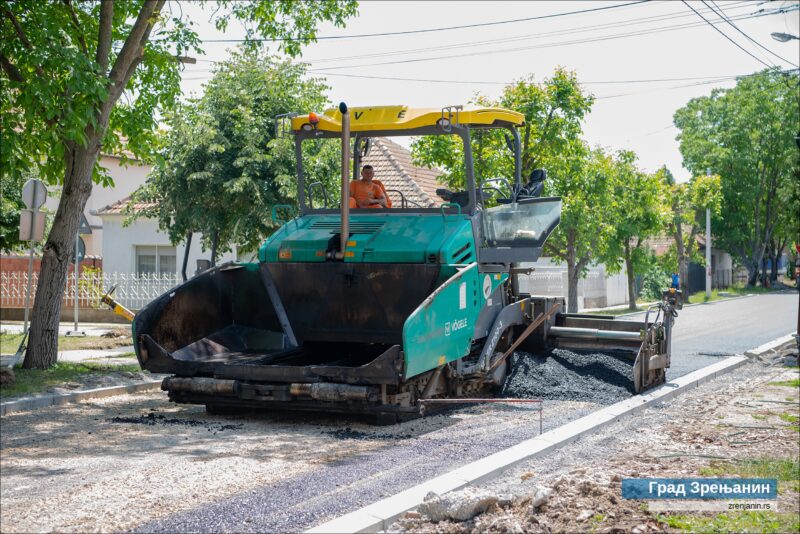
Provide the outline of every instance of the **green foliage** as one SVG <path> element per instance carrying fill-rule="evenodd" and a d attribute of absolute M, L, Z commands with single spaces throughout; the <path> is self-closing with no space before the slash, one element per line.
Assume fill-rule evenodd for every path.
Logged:
<path fill-rule="evenodd" d="M 720 247 L 732 253 L 751 273 L 750 283 L 754 283 L 759 266 L 771 239 L 778 237 L 785 239 L 794 238 L 800 223 L 800 201 L 796 192 L 800 163 L 794 138 L 800 119 L 800 92 L 797 87 L 800 76 L 797 72 L 787 73 L 772 69 L 750 76 L 740 78 L 733 89 L 714 89 L 710 96 L 693 99 L 674 114 L 675 124 L 681 130 L 678 137 L 684 165 L 697 176 L 704 175 L 707 168 L 721 176 L 719 198 L 714 200 L 720 207 L 711 220 L 715 238 Z M 699 192 L 704 189 L 699 183 L 696 188 Z"/>
<path fill-rule="evenodd" d="M 16 175 L 0 171 L 0 251 L 5 252 L 10 252 L 22 244 L 19 240 L 19 231 L 20 213 L 25 207 L 21 197 L 21 193 L 24 182 L 23 175 Z M 4 150 L 0 141 L 0 153 Z"/>
<path fill-rule="evenodd" d="M 670 287 L 671 281 L 670 275 L 664 269 L 653 255 L 649 254 L 645 263 L 645 267 L 642 273 L 642 285 L 640 298 L 649 301 L 661 300 L 663 290 Z"/>
<path fill-rule="evenodd" d="M 583 92 L 574 73 L 558 67 L 552 76 L 536 84 L 532 75 L 505 87 L 499 99 L 495 101 L 477 94 L 470 103 L 485 106 L 500 106 L 524 114 L 526 123 L 520 132 L 522 145 L 522 169 L 523 181 L 535 168 L 551 168 L 552 161 L 570 150 L 581 134 L 580 122 L 590 110 L 594 97 Z M 411 144 L 415 164 L 431 167 L 435 166 L 444 171 L 441 181 L 452 189 L 463 190 L 465 186 L 463 151 L 460 139 L 454 136 L 430 136 L 417 139 Z M 513 158 L 500 131 L 474 132 L 471 148 L 474 156 L 476 180 L 479 184 L 490 178 L 500 177 L 513 178 Z"/>
<path fill-rule="evenodd" d="M 144 187 L 134 195 L 134 200 L 152 202 L 153 206 L 133 215 L 156 218 L 173 243 L 181 242 L 188 232 L 202 232 L 204 248 L 211 247 L 214 236 L 218 237 L 219 251 L 228 250 L 233 243 L 246 250 L 253 250 L 277 225 L 272 219 L 270 207 L 275 204 L 296 203 L 296 183 L 294 144 L 291 136 L 275 139 L 275 116 L 289 111 L 322 110 L 327 102 L 324 93 L 327 87 L 318 80 L 306 76 L 304 66 L 275 58 L 254 48 L 235 51 L 228 61 L 219 64 L 202 97 L 188 102 L 166 115 L 169 128 L 164 134 L 164 147 L 157 164 Z M 338 140 L 322 140 L 303 144 L 307 183 L 321 180 L 332 196 L 337 190 L 339 157 Z"/>
<path fill-rule="evenodd" d="M 175 57 L 202 53 L 200 42 L 191 20 L 172 4 L 154 13 L 155 23 L 151 33 L 142 39 L 141 56 L 130 65 L 119 65 L 130 76 L 123 87 L 115 87 L 115 65 L 144 5 L 141 0 L 114 1 L 111 28 L 111 43 L 106 54 L 98 53 L 101 31 L 101 2 L 39 2 L 24 0 L 5 4 L 1 9 L 0 37 L 2 41 L 3 71 L 0 86 L 0 120 L 4 147 L 0 153 L 0 167 L 6 175 L 17 176 L 30 170 L 50 184 L 62 183 L 65 173 L 66 155 L 72 145 L 86 145 L 95 129 L 106 130 L 101 143 L 103 151 L 124 156 L 129 152 L 142 159 L 153 155 L 158 112 L 175 108 L 180 94 L 181 64 Z M 232 19 L 243 20 L 249 40 L 265 37 L 278 39 L 280 49 L 292 56 L 299 54 L 302 45 L 315 41 L 317 24 L 328 21 L 340 26 L 357 11 L 355 0 L 243 2 L 221 1 L 199 3 L 211 11 L 211 16 L 218 28 L 224 29 Z M 103 168 L 95 164 L 94 181 L 111 186 L 111 179 Z M 102 105 L 111 100 L 112 107 L 106 110 Z M 116 103 L 123 89 L 125 98 Z"/>
<path fill-rule="evenodd" d="M 660 176 L 642 172 L 636 166 L 636 155 L 631 151 L 618 151 L 612 162 L 613 192 L 610 199 L 610 213 L 613 220 L 613 230 L 608 241 L 608 245 L 602 258 L 610 273 L 618 272 L 622 265 L 626 266 L 629 283 L 632 287 L 634 277 L 648 268 L 650 257 L 644 241 L 657 234 L 663 227 L 668 218 L 667 212 L 662 206 L 662 182 Z M 635 297 L 631 296 L 631 306 L 635 304 Z"/>

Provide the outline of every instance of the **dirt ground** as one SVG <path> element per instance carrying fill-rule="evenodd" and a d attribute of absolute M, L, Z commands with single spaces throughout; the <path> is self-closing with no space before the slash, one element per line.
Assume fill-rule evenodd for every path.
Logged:
<path fill-rule="evenodd" d="M 750 362 L 742 368 L 681 395 L 667 404 L 651 408 L 638 415 L 624 419 L 545 457 L 526 462 L 482 486 L 510 505 L 494 507 L 470 520 L 432 522 L 417 512 L 410 512 L 390 528 L 390 532 L 478 533 L 487 532 L 669 532 L 687 530 L 710 531 L 794 531 L 800 523 L 800 496 L 797 481 L 779 482 L 778 517 L 771 516 L 769 521 L 748 515 L 719 519 L 716 512 L 672 512 L 660 514 L 650 510 L 643 501 L 621 499 L 621 478 L 719 477 L 762 476 L 761 472 L 743 472 L 741 465 L 751 465 L 750 470 L 790 465 L 793 479 L 798 479 L 798 419 L 800 408 L 797 383 L 798 370 L 781 366 L 782 358 L 776 356 L 771 362 Z M 537 488 L 549 488 L 552 492 L 546 504 L 537 508 L 531 507 L 531 499 Z"/>

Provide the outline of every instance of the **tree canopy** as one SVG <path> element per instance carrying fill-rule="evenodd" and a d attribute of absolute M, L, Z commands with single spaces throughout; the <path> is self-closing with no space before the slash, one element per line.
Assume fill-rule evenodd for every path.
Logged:
<path fill-rule="evenodd" d="M 680 130 L 678 137 L 685 167 L 697 176 L 705 174 L 707 168 L 721 177 L 721 208 L 712 220 L 712 233 L 718 245 L 732 254 L 750 272 L 749 284 L 755 283 L 771 242 L 782 232 L 795 232 L 800 225 L 800 207 L 787 192 L 796 179 L 800 162 L 795 137 L 800 119 L 800 92 L 798 88 L 799 74 L 781 72 L 774 69 L 739 78 L 734 88 L 713 90 L 710 96 L 693 99 L 674 114 L 675 124 Z M 790 220 L 779 223 L 782 217 Z"/>
<path fill-rule="evenodd" d="M 276 115 L 293 111 L 321 110 L 326 107 L 325 86 L 320 81 L 306 76 L 305 67 L 251 48 L 234 52 L 230 59 L 218 65 L 201 98 L 191 100 L 167 114 L 162 150 L 158 162 L 143 188 L 134 195 L 134 200 L 149 202 L 152 206 L 134 215 L 156 218 L 173 243 L 181 242 L 189 232 L 203 232 L 203 247 L 225 252 L 233 245 L 252 251 L 278 225 L 271 218 L 271 206 L 296 202 L 296 182 L 294 145 L 292 135 L 276 139 Z M 332 195 L 336 189 L 340 153 L 337 142 L 304 143 L 308 182 L 321 181 Z"/>

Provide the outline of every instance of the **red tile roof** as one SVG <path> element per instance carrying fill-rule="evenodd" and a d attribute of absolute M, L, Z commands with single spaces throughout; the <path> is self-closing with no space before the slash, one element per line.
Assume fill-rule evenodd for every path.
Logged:
<path fill-rule="evenodd" d="M 130 195 L 118 201 L 97 210 L 94 214 L 99 216 L 103 215 L 124 214 L 126 207 L 131 201 L 131 197 Z M 134 213 L 142 211 L 143 209 L 155 206 L 155 202 L 137 202 L 132 204 L 132 210 Z"/>
<path fill-rule="evenodd" d="M 382 182 L 392 200 L 394 207 L 401 207 L 401 197 L 395 190 L 400 190 L 411 208 L 416 204 L 422 207 L 434 207 L 444 201 L 436 195 L 435 190 L 439 187 L 437 179 L 442 173 L 438 170 L 413 165 L 411 154 L 406 148 L 385 138 L 374 138 L 373 143 L 368 155 L 362 160 L 362 164 L 368 164 L 373 166 L 376 179 Z"/>

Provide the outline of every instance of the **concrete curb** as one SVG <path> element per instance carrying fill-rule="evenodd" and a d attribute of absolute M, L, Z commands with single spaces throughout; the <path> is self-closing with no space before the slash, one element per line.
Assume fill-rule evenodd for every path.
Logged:
<path fill-rule="evenodd" d="M 86 400 L 102 398 L 118 395 L 148 391 L 158 389 L 162 381 L 158 380 L 150 381 L 127 385 L 106 387 L 65 394 L 49 394 L 35 397 L 31 397 L 0 403 L 0 416 L 5 416 L 12 413 L 27 411 L 58 405 L 74 403 Z"/>
<path fill-rule="evenodd" d="M 761 345 L 761 346 L 749 350 L 744 352 L 744 355 L 750 357 L 757 357 L 772 351 L 789 342 L 795 342 L 796 333 L 790 333 L 785 336 Z"/>
<path fill-rule="evenodd" d="M 504 450 L 408 489 L 397 494 L 310 529 L 306 533 L 326 533 L 377 532 L 386 529 L 406 512 L 421 504 L 426 494 L 432 491 L 441 494 L 494 478 L 507 469 L 525 460 L 542 455 L 566 445 L 584 435 L 604 427 L 626 416 L 640 411 L 647 407 L 667 400 L 688 389 L 696 387 L 743 365 L 750 360 L 744 356 L 733 356 L 678 378 L 650 391 L 607 407 Z"/>

